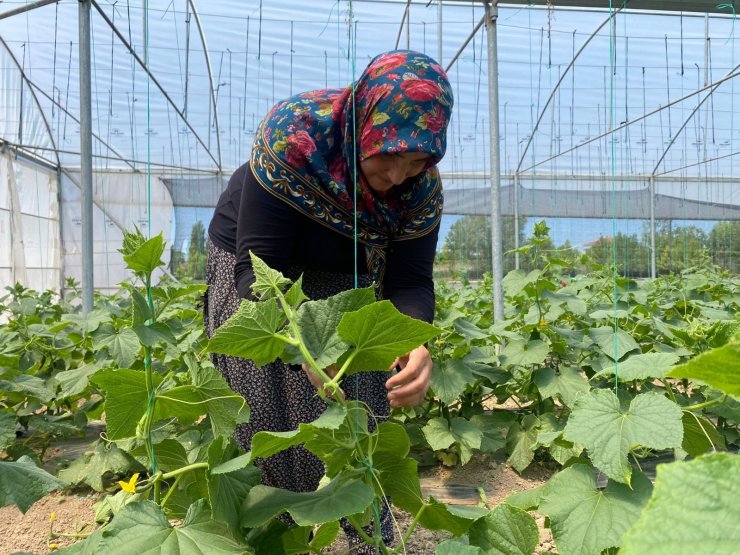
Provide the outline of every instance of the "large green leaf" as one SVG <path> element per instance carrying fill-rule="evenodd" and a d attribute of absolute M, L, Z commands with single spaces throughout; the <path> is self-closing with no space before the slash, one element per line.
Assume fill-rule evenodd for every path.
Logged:
<path fill-rule="evenodd" d="M 740 539 L 740 456 L 726 453 L 717 453 L 686 462 L 679 462 L 661 465 L 657 469 L 657 474 L 653 496 L 635 524 L 626 533 L 620 554 L 629 555 L 696 555 L 700 554 L 729 555 L 737 553 Z"/>
<path fill-rule="evenodd" d="M 588 392 L 590 388 L 588 381 L 577 368 L 569 367 L 563 367 L 558 370 L 548 367 L 544 367 L 536 370 L 533 374 L 533 380 L 539 389 L 540 395 L 544 398 L 550 398 L 558 396 L 566 406 L 572 407 L 578 397 Z"/>
<path fill-rule="evenodd" d="M 474 523 L 469 530 L 470 545 L 481 547 L 483 553 L 490 555 L 532 555 L 539 542 L 539 532 L 535 520 L 524 510 L 503 503 L 497 506 L 494 510 Z"/>
<path fill-rule="evenodd" d="M 16 436 L 16 423 L 17 419 L 15 415 L 4 412 L 0 412 L 0 450 L 4 450 L 15 442 Z"/>
<path fill-rule="evenodd" d="M 111 356 L 121 368 L 125 368 L 129 367 L 133 364 L 137 357 L 141 348 L 141 344 L 137 335 L 131 328 L 123 328 L 119 330 L 115 329 L 111 324 L 102 324 L 93 335 L 93 347 L 97 350 L 103 348 L 107 348 Z"/>
<path fill-rule="evenodd" d="M 669 371 L 680 360 L 677 355 L 669 353 L 647 353 L 633 355 L 629 357 L 624 361 L 617 364 L 608 366 L 596 374 L 594 377 L 598 377 L 615 374 L 615 369 L 620 381 L 642 380 L 652 378 L 663 378 Z"/>
<path fill-rule="evenodd" d="M 28 374 L 20 374 L 14 376 L 9 380 L 0 381 L 0 391 L 13 392 L 36 398 L 43 403 L 49 403 L 55 396 L 53 389 L 50 389 L 46 381 L 36 376 Z M 52 381 L 52 387 L 55 387 Z"/>
<path fill-rule="evenodd" d="M 136 273 L 146 275 L 150 275 L 157 267 L 165 265 L 161 259 L 164 252 L 165 246 L 164 240 L 161 233 L 160 234 L 147 240 L 132 252 L 128 254 L 124 254 L 124 259 L 129 269 Z"/>
<path fill-rule="evenodd" d="M 14 504 L 24 513 L 38 500 L 45 496 L 50 492 L 64 487 L 65 483 L 37 467 L 29 457 L 23 456 L 14 462 L 0 461 L 0 507 Z"/>
<path fill-rule="evenodd" d="M 244 398 L 237 394 L 229 388 L 223 377 L 213 367 L 196 365 L 191 368 L 191 385 L 178 386 L 157 394 L 157 403 L 155 415 L 157 419 L 170 418 L 174 416 L 178 417 L 183 425 L 191 423 L 201 416 L 207 414 L 210 418 L 210 422 L 215 436 L 231 436 L 237 424 L 248 422 L 249 418 L 249 409 Z"/>
<path fill-rule="evenodd" d="M 254 527 L 263 525 L 275 516 L 287 511 L 298 525 L 304 526 L 325 523 L 349 515 L 361 513 L 370 505 L 374 498 L 374 490 L 360 480 L 353 479 L 344 481 L 333 480 L 324 487 L 314 492 L 294 492 L 262 485 L 257 485 L 251 489 L 243 506 L 241 524 L 246 527 Z"/>
<path fill-rule="evenodd" d="M 521 425 L 514 425 L 510 427 L 507 436 L 507 448 L 510 454 L 508 460 L 512 467 L 519 472 L 523 472 L 529 465 L 534 457 L 534 452 L 537 446 L 538 430 L 540 423 L 539 419 L 533 414 L 528 414 L 522 420 Z"/>
<path fill-rule="evenodd" d="M 252 290 L 256 297 L 262 300 L 276 297 L 276 290 L 283 291 L 285 287 L 292 282 L 283 276 L 280 272 L 272 269 L 260 258 L 251 251 L 249 253 L 255 277 L 255 281 L 252 286 Z"/>
<path fill-rule="evenodd" d="M 614 393 L 608 390 L 595 390 L 581 397 L 576 402 L 564 431 L 564 439 L 585 446 L 594 465 L 611 479 L 629 484 L 632 468 L 628 462 L 627 455 L 631 448 L 638 446 L 660 449 L 680 447 L 683 439 L 682 411 L 678 405 L 656 393 L 643 393 L 634 398 L 627 409 L 620 406 L 620 401 Z"/>
<path fill-rule="evenodd" d="M 55 374 L 54 378 L 59 384 L 60 389 L 58 393 L 58 398 L 65 398 L 74 396 L 79 394 L 86 390 L 89 385 L 89 378 L 97 372 L 101 367 L 97 364 L 86 364 L 81 366 L 60 372 Z"/>
<path fill-rule="evenodd" d="M 630 334 L 621 329 L 617 329 L 616 334 L 612 327 L 599 327 L 589 329 L 589 336 L 598 346 L 604 354 L 613 360 L 620 360 L 627 353 L 640 348 Z"/>
<path fill-rule="evenodd" d="M 375 301 L 374 288 L 359 288 L 342 292 L 328 299 L 306 302 L 301 305 L 296 314 L 296 320 L 308 351 L 316 361 L 320 368 L 324 368 L 336 362 L 340 356 L 350 347 L 339 338 L 337 328 L 345 312 L 353 312 Z"/>
<path fill-rule="evenodd" d="M 241 534 L 239 523 L 240 509 L 250 490 L 260 482 L 260 472 L 256 467 L 252 466 L 225 473 L 215 473 L 211 472 L 207 473 L 208 493 L 208 498 L 212 511 L 213 519 L 224 523 L 234 537 L 239 538 Z M 238 454 L 238 450 L 231 440 L 221 437 L 215 439 L 208 450 L 208 458 L 209 468 L 215 468 L 221 466 L 234 459 Z"/>
<path fill-rule="evenodd" d="M 480 548 L 464 543 L 458 539 L 450 539 L 438 544 L 435 549 L 434 555 L 484 555 Z"/>
<path fill-rule="evenodd" d="M 129 369 L 108 369 L 100 371 L 93 376 L 92 381 L 106 392 L 105 408 L 107 436 L 113 440 L 135 436 L 137 424 L 146 411 L 148 397 L 145 372 Z M 162 380 L 160 376 L 153 374 L 153 383 L 156 388 Z"/>
<path fill-rule="evenodd" d="M 637 519 L 643 507 L 648 501 L 652 489 L 649 481 L 640 473 L 635 474 L 631 489 L 626 485 L 610 481 L 603 491 L 597 489 L 594 475 L 591 467 L 581 464 L 576 464 L 558 473 L 546 484 L 538 511 L 549 516 L 556 545 L 560 555 L 598 555 L 605 549 L 619 546 L 625 532 Z M 653 553 L 648 550 L 640 553 Z"/>
<path fill-rule="evenodd" d="M 240 555 L 252 552 L 231 538 L 224 526 L 212 520 L 204 499 L 192 505 L 182 525 L 175 527 L 171 526 L 166 516 L 157 505 L 149 501 L 134 503 L 125 506 L 104 531 L 102 538 L 93 549 L 93 553 L 124 555 Z"/>
<path fill-rule="evenodd" d="M 346 408 L 336 403 L 328 406 L 322 415 L 313 422 L 306 424 L 300 424 L 297 430 L 283 432 L 263 431 L 256 433 L 252 440 L 251 451 L 253 457 L 266 458 L 295 445 L 303 444 L 314 436 L 314 431 L 318 429 L 329 430 L 339 430 L 348 414 Z"/>
<path fill-rule="evenodd" d="M 730 395 L 740 398 L 740 334 L 738 334 L 726 345 L 701 354 L 686 363 L 672 369 L 669 374 L 673 377 L 680 378 L 686 378 L 699 381 Z"/>
<path fill-rule="evenodd" d="M 470 369 L 463 360 L 456 358 L 449 358 L 443 361 L 434 360 L 432 375 L 430 384 L 436 395 L 441 401 L 448 405 L 454 402 L 465 390 L 468 385 L 474 383 L 474 378 Z"/>
<path fill-rule="evenodd" d="M 479 449 L 483 438 L 483 432 L 476 425 L 461 417 L 454 417 L 449 422 L 443 418 L 433 418 L 424 426 L 422 430 L 431 448 L 436 451 L 446 449 L 454 444 L 458 450 L 462 464 L 468 463 L 474 449 Z"/>
<path fill-rule="evenodd" d="M 247 300 L 243 300 L 237 312 L 220 327 L 215 332 L 208 344 L 208 351 L 242 358 L 251 359 L 258 365 L 263 365 L 277 359 L 284 350 L 286 343 L 286 337 L 279 333 L 285 322 L 285 317 L 275 297 L 266 301 L 257 303 Z"/>
<path fill-rule="evenodd" d="M 506 345 L 502 351 L 501 356 L 502 363 L 508 365 L 523 365 L 542 364 L 545 360 L 549 352 L 549 346 L 544 342 L 540 340 L 532 340 L 528 341 L 518 340 L 513 340 Z"/>
<path fill-rule="evenodd" d="M 353 357 L 348 372 L 374 370 L 387 370 L 396 357 L 404 355 L 439 334 L 441 330 L 429 324 L 400 313 L 390 301 L 381 301 L 364 307 L 354 312 L 347 313 L 342 317 L 337 330 L 340 338 L 354 349 L 348 354 Z"/>
<path fill-rule="evenodd" d="M 74 484 L 85 482 L 96 491 L 101 492 L 105 491 L 103 476 L 109 473 L 116 474 L 124 474 L 135 465 L 134 461 L 113 443 L 107 445 L 101 440 L 97 440 L 89 451 L 85 452 L 82 457 L 77 458 L 68 468 L 59 472 L 59 477 L 69 483 Z"/>
<path fill-rule="evenodd" d="M 725 441 L 723 436 L 719 433 L 714 425 L 710 420 L 691 411 L 684 411 L 682 421 L 684 429 L 684 435 L 682 443 L 683 450 L 693 457 L 697 457 L 716 447 L 725 448 Z"/>

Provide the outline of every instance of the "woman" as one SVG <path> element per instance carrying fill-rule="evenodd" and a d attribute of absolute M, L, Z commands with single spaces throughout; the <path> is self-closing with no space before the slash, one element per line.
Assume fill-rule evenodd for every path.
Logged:
<path fill-rule="evenodd" d="M 446 129 L 454 100 L 445 71 L 427 55 L 411 51 L 393 51 L 374 58 L 354 85 L 343 89 L 324 89 L 296 95 L 277 104 L 258 127 L 250 161 L 237 170 L 220 199 L 210 226 L 207 278 L 206 330 L 209 336 L 236 311 L 242 298 L 250 298 L 254 277 L 249 250 L 293 280 L 303 273 L 303 288 L 310 299 L 325 298 L 351 288 L 377 283 L 380 294 L 407 315 L 430 322 L 435 314 L 432 269 L 442 208 L 442 191 L 436 165 L 445 153 Z M 243 395 L 251 408 L 251 422 L 239 426 L 234 436 L 241 447 L 248 451 L 253 434 L 261 430 L 286 431 L 316 419 L 326 407 L 302 370 L 278 362 L 259 368 L 247 360 L 217 355 L 212 359 L 233 390 Z M 398 372 L 390 378 L 382 372 L 359 373 L 344 379 L 341 386 L 349 399 L 358 395 L 380 419 L 388 415 L 389 407 L 414 406 L 421 402 L 428 388 L 432 364 L 426 348 L 421 346 L 397 360 Z M 314 491 L 325 471 L 321 462 L 300 446 L 260 462 L 263 484 L 298 491 Z M 387 507 L 383 519 L 383 539 L 388 543 L 394 537 Z M 348 531 L 350 545 L 359 543 L 359 536 Z"/>

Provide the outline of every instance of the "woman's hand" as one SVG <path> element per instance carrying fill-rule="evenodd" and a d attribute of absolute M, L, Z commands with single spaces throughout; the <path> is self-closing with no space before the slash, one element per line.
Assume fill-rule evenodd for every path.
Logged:
<path fill-rule="evenodd" d="M 391 407 L 413 407 L 419 405 L 423 400 L 429 387 L 432 370 L 432 360 L 426 347 L 420 346 L 409 353 L 396 359 L 390 369 L 394 369 L 397 365 L 401 371 L 387 380 L 386 387 L 389 391 L 388 396 Z"/>

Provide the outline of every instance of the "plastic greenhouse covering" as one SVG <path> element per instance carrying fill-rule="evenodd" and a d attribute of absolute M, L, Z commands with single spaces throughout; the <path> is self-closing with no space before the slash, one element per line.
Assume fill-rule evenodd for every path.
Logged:
<path fill-rule="evenodd" d="M 445 213 L 438 250 L 447 270 L 491 269 L 490 244 L 473 247 L 453 238 L 467 218 L 483 230 L 490 213 L 490 148 L 487 45 L 482 2 L 360 1 L 348 1 L 175 0 L 142 2 L 95 0 L 92 9 L 92 89 L 95 288 L 110 289 L 126 277 L 118 252 L 123 230 L 137 226 L 149 235 L 161 232 L 172 247 L 169 273 L 177 274 L 193 254 L 193 237 L 208 225 L 217 198 L 234 169 L 247 160 L 256 126 L 275 101 L 302 90 L 349 85 L 373 55 L 398 47 L 425 51 L 447 67 L 456 98 L 446 157 L 440 164 L 445 190 Z M 740 201 L 740 24 L 728 9 L 707 13 L 614 10 L 606 0 L 601 8 L 573 8 L 562 2 L 499 6 L 497 20 L 502 214 L 517 226 L 504 226 L 506 249 L 528 234 L 535 221 L 546 218 L 553 230 L 553 241 L 583 251 L 604 237 L 647 237 L 652 201 L 656 226 L 672 250 L 667 262 L 659 262 L 659 271 L 674 271 L 689 263 L 690 237 L 702 237 L 704 252 L 715 262 L 738 272 Z M 36 289 L 62 288 L 66 277 L 81 279 L 78 1 L 64 0 L 0 20 L 0 287 L 19 282 Z M 29 3 L 8 1 L 0 3 L 0 13 Z M 356 35 L 356 51 L 350 50 L 349 27 Z M 715 231 L 724 222 L 730 243 Z"/>

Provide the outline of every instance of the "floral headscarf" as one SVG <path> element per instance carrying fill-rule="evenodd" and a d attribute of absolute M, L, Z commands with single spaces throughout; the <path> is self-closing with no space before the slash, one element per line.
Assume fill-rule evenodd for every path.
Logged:
<path fill-rule="evenodd" d="M 441 218 L 443 200 L 441 184 L 436 166 L 446 150 L 446 131 L 453 103 L 453 95 L 445 71 L 431 58 L 419 52 L 400 50 L 382 54 L 373 59 L 354 85 L 341 89 L 324 89 L 298 94 L 279 103 L 269 112 L 257 130 L 251 158 L 251 169 L 263 187 L 304 214 L 348 237 L 354 237 L 366 247 L 368 270 L 382 283 L 386 247 L 390 240 L 404 240 L 422 236 L 433 230 Z M 379 153 L 425 153 L 431 157 L 424 172 L 391 189 L 382 198 L 365 182 L 358 163 Z M 356 213 L 358 225 L 355 236 L 354 178 L 358 184 Z"/>

